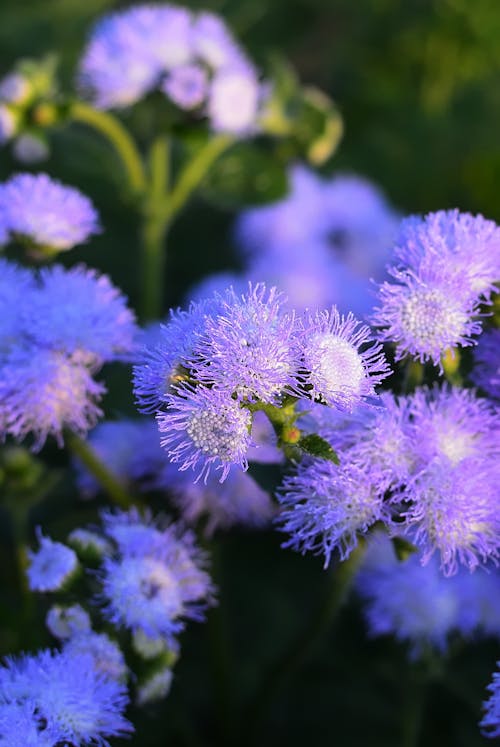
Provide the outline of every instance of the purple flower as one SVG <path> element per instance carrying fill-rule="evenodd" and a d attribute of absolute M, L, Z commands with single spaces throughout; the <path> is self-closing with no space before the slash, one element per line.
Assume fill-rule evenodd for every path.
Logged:
<path fill-rule="evenodd" d="M 351 411 L 364 399 L 375 394 L 375 388 L 390 372 L 380 345 L 374 341 L 369 328 L 358 321 L 350 314 L 343 318 L 334 306 L 330 311 L 325 311 L 305 314 L 299 323 L 299 339 L 296 352 L 296 368 L 300 371 L 299 382 L 296 390 L 299 395 L 324 402 L 330 406 Z"/>
<path fill-rule="evenodd" d="M 346 559 L 358 544 L 358 534 L 364 534 L 376 521 L 387 519 L 389 515 L 378 486 L 372 481 L 371 476 L 351 465 L 345 469 L 325 460 L 318 459 L 299 463 L 294 474 L 284 478 L 278 492 L 278 499 L 282 508 L 277 520 L 281 530 L 292 536 L 281 546 L 290 547 L 303 553 L 308 551 L 325 556 L 324 568 L 329 565 L 332 555 L 336 549 L 341 560 Z"/>
<path fill-rule="evenodd" d="M 477 347 L 474 352 L 474 367 L 471 376 L 474 383 L 482 389 L 490 396 L 496 399 L 500 399 L 500 329 L 493 329 L 485 332 L 479 338 Z"/>
<path fill-rule="evenodd" d="M 187 64 L 175 68 L 170 72 L 161 87 L 162 91 L 178 106 L 182 109 L 190 110 L 200 106 L 206 98 L 208 90 L 208 78 L 206 70 L 198 64 Z"/>
<path fill-rule="evenodd" d="M 453 275 L 448 268 L 444 269 L 439 262 L 417 272 L 409 269 L 390 268 L 389 272 L 396 282 L 384 282 L 379 288 L 380 305 L 373 314 L 372 323 L 379 328 L 379 339 L 395 343 L 397 361 L 409 354 L 424 364 L 428 359 L 441 368 L 441 357 L 450 347 L 474 345 L 473 336 L 481 332 L 481 323 L 475 318 L 479 311 L 478 300 L 465 291 L 460 274 Z"/>
<path fill-rule="evenodd" d="M 23 315 L 25 307 L 30 303 L 35 286 L 34 277 L 30 271 L 0 257 L 0 354 L 3 356 L 13 344 L 18 343 L 20 337 L 24 332 Z M 2 214 L 0 209 L 0 226 L 2 219 Z"/>
<path fill-rule="evenodd" d="M 256 400 L 271 403 L 278 401 L 280 395 L 290 382 L 293 371 L 292 338 L 294 331 L 294 316 L 282 312 L 284 297 L 273 288 L 267 290 L 264 284 L 250 285 L 248 291 L 239 298 L 234 294 L 222 303 L 217 315 L 207 318 L 203 336 L 197 347 L 200 360 L 205 364 L 197 366 L 195 378 L 208 384 L 212 383 L 243 399 Z"/>
<path fill-rule="evenodd" d="M 78 567 L 78 560 L 74 551 L 60 542 L 55 542 L 39 533 L 40 547 L 38 551 L 29 553 L 29 565 L 27 572 L 29 587 L 32 591 L 44 592 L 60 590 L 64 585 L 74 574 Z"/>
<path fill-rule="evenodd" d="M 203 11 L 195 16 L 193 27 L 193 43 L 195 56 L 214 70 L 222 68 L 241 67 L 245 68 L 249 63 L 246 57 L 232 35 L 222 18 L 211 12 Z"/>
<path fill-rule="evenodd" d="M 423 551 L 422 563 L 426 563 L 437 550 L 440 554 L 442 571 L 448 576 L 457 572 L 459 562 L 472 570 L 490 561 L 497 563 L 499 552 L 500 519 L 498 487 L 500 476 L 497 460 L 490 462 L 472 457 L 463 459 L 454 465 L 446 458 L 433 460 L 394 500 L 401 501 L 406 522 L 404 530 L 411 541 Z"/>
<path fill-rule="evenodd" d="M 183 470 L 192 469 L 198 471 L 197 479 L 207 479 L 212 467 L 219 471 L 221 483 L 226 479 L 232 466 L 237 465 L 244 470 L 248 469 L 247 452 L 252 442 L 250 436 L 251 414 L 225 392 L 201 387 L 194 390 L 185 386 L 178 388 L 177 393 L 166 397 L 167 411 L 157 415 L 158 427 L 162 436 L 161 445 L 165 447 L 172 462 L 180 464 L 179 469 Z"/>
<path fill-rule="evenodd" d="M 9 234 L 10 238 L 25 240 L 43 249 L 58 251 L 64 251 L 84 242 L 92 235 L 100 231 L 98 216 L 90 200 L 74 188 L 66 186 L 44 174 L 17 174 L 0 186 L 0 213 L 4 228 Z"/>
<path fill-rule="evenodd" d="M 33 293 L 25 313 L 25 324 L 26 332 L 36 345 L 66 352 L 80 362 L 93 366 L 130 356 L 135 346 L 136 327 L 133 313 L 126 307 L 126 300 L 106 275 L 99 275 L 96 271 L 79 266 L 68 269 L 56 265 L 40 271 L 40 288 Z"/>
<path fill-rule="evenodd" d="M 257 129 L 260 104 L 263 94 L 263 89 L 254 70 L 248 66 L 248 69 L 235 69 L 231 68 L 223 69 L 217 73 L 211 82 L 208 95 L 207 111 L 211 126 L 215 132 L 229 133 L 240 136 L 254 133 Z"/>
<path fill-rule="evenodd" d="M 93 743 L 109 747 L 106 737 L 122 737 L 134 730 L 123 714 L 128 702 L 125 685 L 104 675 L 96 669 L 92 655 L 67 652 L 55 653 L 45 650 L 34 656 L 26 656 L 8 660 L 7 665 L 0 669 L 0 681 L 1 701 L 0 725 L 9 707 L 19 714 L 24 708 L 24 719 L 28 718 L 31 711 L 34 718 L 31 734 L 41 732 L 40 739 L 27 744 L 45 745 L 44 733 L 59 742 L 77 744 L 88 744 Z M 26 722 L 18 725 L 26 728 Z"/>
<path fill-rule="evenodd" d="M 37 347 L 33 349 L 25 348 L 14 348 L 6 357 L 1 369 L 0 396 L 1 423 L 4 431 L 17 439 L 22 439 L 29 433 L 33 434 L 35 451 L 42 447 L 48 435 L 53 435 L 62 446 L 64 428 L 84 434 L 93 426 L 102 412 L 96 404 L 105 390 L 102 385 L 94 381 L 87 367 L 71 360 L 64 354 Z"/>

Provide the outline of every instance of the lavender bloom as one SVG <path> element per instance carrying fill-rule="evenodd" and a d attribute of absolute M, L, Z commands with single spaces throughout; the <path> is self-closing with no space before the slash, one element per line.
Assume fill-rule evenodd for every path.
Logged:
<path fill-rule="evenodd" d="M 83 362 L 92 366 L 129 356 L 134 349 L 136 330 L 134 316 L 127 307 L 125 298 L 106 276 L 79 265 L 68 270 L 58 265 L 40 271 L 41 288 L 32 294 L 26 313 L 25 327 L 30 336 L 38 345 L 58 350 L 63 350 L 79 362 Z"/>
<path fill-rule="evenodd" d="M 128 701 L 124 685 L 104 675 L 95 668 L 93 656 L 84 654 L 55 653 L 45 650 L 34 656 L 26 656 L 9 660 L 6 667 L 0 669 L 1 713 L 6 714 L 9 707 L 18 713 L 24 708 L 24 717 L 29 717 L 30 709 L 37 718 L 32 730 L 36 741 L 23 744 L 45 744 L 44 735 L 47 729 L 47 735 L 59 742 L 80 745 L 93 743 L 109 747 L 106 737 L 124 736 L 133 730 L 132 725 L 122 716 Z M 41 732 L 39 740 L 37 731 Z"/>
<path fill-rule="evenodd" d="M 62 446 L 64 427 L 83 434 L 94 425 L 101 413 L 96 403 L 105 391 L 104 386 L 94 381 L 87 367 L 74 362 L 64 354 L 42 349 L 14 348 L 6 358 L 1 369 L 0 398 L 4 431 L 17 439 L 22 439 L 29 433 L 33 434 L 35 451 L 42 447 L 48 435 L 53 435 Z"/>
<path fill-rule="evenodd" d="M 214 13 L 203 11 L 195 16 L 193 27 L 193 44 L 195 55 L 210 67 L 215 70 L 222 68 L 240 67 L 245 68 L 250 64 L 222 19 Z"/>
<path fill-rule="evenodd" d="M 372 482 L 372 476 L 352 466 L 345 469 L 325 460 L 311 460 L 298 465 L 295 473 L 285 478 L 278 492 L 278 497 L 282 510 L 277 520 L 281 530 L 291 535 L 290 539 L 283 543 L 283 547 L 290 547 L 303 553 L 308 551 L 325 556 L 324 568 L 329 565 L 333 552 L 337 550 L 341 560 L 346 559 L 358 544 L 358 534 L 364 534 L 377 520 L 387 520 L 389 515 L 377 485 Z"/>
<path fill-rule="evenodd" d="M 77 190 L 66 186 L 44 174 L 17 174 L 0 186 L 0 213 L 4 227 L 8 231 L 11 238 L 21 238 L 39 247 L 57 251 L 64 251 L 84 242 L 93 234 L 98 233 L 100 229 L 97 214 L 90 200 Z"/>
<path fill-rule="evenodd" d="M 273 427 L 266 415 L 261 411 L 256 411 L 253 416 L 251 435 L 254 445 L 249 448 L 247 452 L 247 457 L 249 462 L 264 464 L 281 464 L 284 460 L 284 455 L 277 443 L 277 437 Z"/>
<path fill-rule="evenodd" d="M 243 277 L 228 271 L 219 272 L 207 276 L 191 287 L 186 294 L 185 298 L 185 302 L 189 304 L 198 303 L 209 297 L 217 294 L 223 295 L 229 287 L 232 287 L 235 293 L 239 295 L 243 294 L 248 288 L 248 283 Z"/>
<path fill-rule="evenodd" d="M 365 557 L 356 581 L 357 590 L 365 603 L 365 612 L 370 634 L 374 636 L 392 634 L 399 640 L 409 642 L 412 657 L 420 654 L 428 644 L 442 652 L 446 650 L 450 633 L 458 632 L 469 638 L 481 634 L 500 636 L 500 605 L 497 601 L 498 575 L 497 571 L 469 573 L 464 569 L 451 578 L 444 577 L 440 571 L 438 561 L 434 558 L 423 567 L 420 558 L 416 552 L 404 561 L 397 560 L 391 540 L 379 531 L 370 539 Z"/>
<path fill-rule="evenodd" d="M 169 5 L 159 6 L 139 5 L 107 16 L 96 25 L 80 64 L 80 82 L 83 88 L 88 91 L 99 108 L 125 107 L 134 103 L 156 86 L 162 73 L 188 63 L 192 58 L 191 15 L 187 9 Z"/>
<path fill-rule="evenodd" d="M 105 555 L 111 554 L 113 549 L 111 545 L 107 540 L 96 533 L 82 528 L 77 528 L 68 535 L 68 543 L 78 552 L 84 554 L 89 554 L 100 559 Z"/>
<path fill-rule="evenodd" d="M 340 316 L 337 310 L 334 306 L 330 311 L 317 312 L 313 314 L 306 314 L 300 323 L 296 368 L 301 372 L 297 389 L 298 396 L 306 396 L 338 408 L 351 411 L 365 398 L 375 395 L 374 387 L 389 374 L 390 370 L 385 360 L 380 344 L 374 342 L 369 328 L 359 322 L 350 314 L 346 317 Z"/>
<path fill-rule="evenodd" d="M 500 278 L 500 229 L 493 221 L 485 219 L 480 215 L 474 216 L 468 213 L 460 213 L 457 209 L 431 213 L 422 218 L 412 216 L 402 223 L 395 250 L 396 259 L 418 274 L 425 273 L 432 266 L 440 264 L 443 270 L 460 279 L 463 293 L 482 298 L 482 302 L 490 300 L 491 293 L 496 291 L 495 284 Z"/>
<path fill-rule="evenodd" d="M 0 145 L 2 145 L 9 141 L 15 134 L 17 130 L 18 120 L 14 112 L 7 106 L 0 104 Z"/>
<path fill-rule="evenodd" d="M 95 670 L 112 680 L 125 682 L 128 674 L 128 670 L 123 653 L 116 642 L 107 635 L 103 633 L 99 634 L 89 630 L 90 631 L 75 633 L 64 644 L 63 651 L 71 657 L 84 654 L 92 656 Z"/>
<path fill-rule="evenodd" d="M 239 298 L 235 295 L 223 302 L 216 317 L 207 318 L 203 337 L 198 346 L 199 357 L 207 366 L 197 366 L 195 378 L 208 383 L 214 382 L 218 386 L 230 389 L 240 398 L 275 403 L 290 381 L 293 370 L 292 344 L 291 340 L 294 332 L 294 316 L 282 312 L 284 298 L 273 288 L 267 290 L 264 284 L 250 285 L 248 292 Z"/>
<path fill-rule="evenodd" d="M 214 475 L 210 475 L 205 483 L 199 482 L 195 484 L 184 474 L 175 469 L 175 464 L 165 471 L 165 483 L 173 493 L 175 501 L 178 506 L 185 521 L 192 525 L 205 518 L 204 530 L 205 536 L 211 536 L 218 529 L 226 529 L 235 525 L 247 527 L 262 527 L 268 525 L 275 512 L 269 494 L 265 491 L 246 473 L 232 471 L 222 486 Z"/>
<path fill-rule="evenodd" d="M 13 700 L 6 702 L 0 702 L 0 746 L 5 747 L 53 747 L 58 741 L 61 736 L 61 730 L 53 725 L 48 726 L 39 712 L 35 703 L 27 701 L 20 703 Z"/>
<path fill-rule="evenodd" d="M 412 424 L 412 439 L 415 445 L 415 451 L 425 468 L 435 458 L 441 459 L 444 463 L 448 460 L 453 467 L 463 460 L 473 458 L 480 464 L 493 463 L 500 455 L 500 436 L 498 428 L 498 414 L 488 401 L 479 398 L 470 390 L 446 386 L 440 388 L 436 386 L 432 389 L 420 388 L 408 399 Z"/>
<path fill-rule="evenodd" d="M 178 387 L 178 394 L 166 396 L 167 412 L 157 414 L 158 427 L 162 436 L 161 445 L 165 447 L 172 462 L 180 464 L 179 470 L 193 469 L 198 471 L 197 479 L 207 479 L 212 467 L 219 471 L 221 483 L 227 478 L 232 465 L 237 465 L 244 470 L 248 469 L 247 451 L 252 442 L 250 436 L 251 414 L 226 393 L 214 389 L 200 388 L 193 390 L 187 387 Z"/>
<path fill-rule="evenodd" d="M 20 105 L 24 103 L 30 98 L 32 91 L 32 86 L 29 80 L 23 74 L 16 72 L 12 72 L 4 76 L 0 81 L 0 100 L 11 104 Z"/>
<path fill-rule="evenodd" d="M 481 324 L 475 317 L 479 311 L 477 299 L 464 292 L 461 274 L 451 275 L 450 270 L 437 263 L 418 272 L 408 269 L 389 268 L 389 272 L 396 282 L 384 282 L 379 288 L 380 307 L 375 309 L 371 322 L 379 328 L 380 340 L 395 342 L 397 361 L 409 354 L 424 364 L 428 359 L 441 368 L 441 357 L 450 347 L 474 345 L 473 336 L 481 332 Z"/>
<path fill-rule="evenodd" d="M 494 738 L 500 736 L 500 672 L 493 672 L 493 678 L 491 684 L 488 685 L 487 690 L 491 693 L 488 699 L 483 705 L 485 713 L 480 723 L 484 736 Z M 496 664 L 500 667 L 500 661 Z"/>
<path fill-rule="evenodd" d="M 406 522 L 406 533 L 412 542 L 422 549 L 423 555 L 422 562 L 426 564 L 436 550 L 440 553 L 442 570 L 447 576 L 457 572 L 459 562 L 472 570 L 482 563 L 497 562 L 499 549 L 500 521 L 498 487 L 500 476 L 497 462 L 489 463 L 485 460 L 478 460 L 473 457 L 463 459 L 455 466 L 446 459 L 436 459 L 425 470 L 421 472 L 395 500 L 402 500 L 404 505 L 410 505 L 403 512 Z"/>
<path fill-rule="evenodd" d="M 475 384 L 482 389 L 490 396 L 496 399 L 500 399 L 500 330 L 493 329 L 483 333 L 479 339 L 477 347 L 474 352 L 474 361 L 475 365 L 472 374 L 472 378 Z"/>
<path fill-rule="evenodd" d="M 135 632 L 139 630 L 151 638 L 164 638 L 168 644 L 175 647 L 175 637 L 183 628 L 183 619 L 200 619 L 204 604 L 211 599 L 212 588 L 208 574 L 204 571 L 205 557 L 195 546 L 193 534 L 183 533 L 173 524 L 162 531 L 152 523 L 148 516 L 144 522 L 134 513 L 103 516 L 107 533 L 113 534 L 119 545 L 120 557 L 113 559 L 105 559 L 101 570 L 102 599 L 105 604 L 104 615 L 115 624 L 125 626 Z"/>
<path fill-rule="evenodd" d="M 262 87 L 253 69 L 249 67 L 245 69 L 236 70 L 232 68 L 224 69 L 218 72 L 211 82 L 208 96 L 207 111 L 211 126 L 214 131 L 234 134 L 240 136 L 251 134 L 256 131 L 260 104 L 263 93 Z"/>
<path fill-rule="evenodd" d="M 60 590 L 75 573 L 78 567 L 78 560 L 74 551 L 60 542 L 55 542 L 39 533 L 40 549 L 35 553 L 30 551 L 29 556 L 30 563 L 27 572 L 29 587 L 32 591 L 49 592 Z"/>
<path fill-rule="evenodd" d="M 195 64 L 188 64 L 174 68 L 168 75 L 161 87 L 162 91 L 178 106 L 182 109 L 190 110 L 200 106 L 206 98 L 208 90 L 208 78 L 206 70 L 199 65 Z"/>
<path fill-rule="evenodd" d="M 139 707 L 162 699 L 168 695 L 171 687 L 173 676 L 172 670 L 167 667 L 154 673 L 147 679 L 140 684 L 137 690 L 136 703 Z"/>

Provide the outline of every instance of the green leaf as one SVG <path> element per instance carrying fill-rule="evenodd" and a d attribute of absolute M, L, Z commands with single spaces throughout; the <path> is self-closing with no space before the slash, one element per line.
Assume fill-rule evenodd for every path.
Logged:
<path fill-rule="evenodd" d="M 254 144 L 243 143 L 235 146 L 226 154 L 219 158 L 204 181 L 202 189 L 203 196 L 209 201 L 225 208 L 240 208 L 245 205 L 258 205 L 278 200 L 287 194 L 288 186 L 287 176 L 285 166 L 280 163 L 273 154 Z"/>
<path fill-rule="evenodd" d="M 338 465 L 339 463 L 339 459 L 335 451 L 328 442 L 318 435 L 316 434 L 311 434 L 301 438 L 298 445 L 303 451 L 312 456 L 330 461 Z"/>
<path fill-rule="evenodd" d="M 406 540 L 400 537 L 393 537 L 392 541 L 395 553 L 399 561 L 403 562 L 409 558 L 413 554 L 418 550 L 413 544 Z"/>
<path fill-rule="evenodd" d="M 304 150 L 309 162 L 315 166 L 319 166 L 329 159 L 338 147 L 343 133 L 343 124 L 341 116 L 333 101 L 322 92 L 314 88 L 304 88 L 302 94 L 293 130 L 295 137 Z"/>

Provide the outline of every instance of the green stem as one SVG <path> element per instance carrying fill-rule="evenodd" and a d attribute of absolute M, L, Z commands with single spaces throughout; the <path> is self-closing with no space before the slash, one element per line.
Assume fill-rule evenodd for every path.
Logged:
<path fill-rule="evenodd" d="M 97 480 L 114 504 L 122 509 L 126 509 L 133 505 L 133 500 L 113 473 L 103 464 L 90 445 L 75 433 L 68 431 L 65 435 L 65 442 L 74 455 L 81 461 Z"/>
<path fill-rule="evenodd" d="M 421 672 L 412 672 L 410 675 L 410 680 L 405 689 L 405 705 L 402 711 L 402 732 L 401 747 L 418 747 L 425 701 L 427 678 Z"/>
<path fill-rule="evenodd" d="M 191 158 L 181 171 L 174 187 L 168 191 L 168 142 L 163 138 L 157 139 L 153 144 L 149 157 L 150 183 L 144 202 L 142 235 L 143 261 L 142 316 L 144 320 L 159 318 L 162 313 L 166 256 L 166 237 L 171 224 L 205 176 L 214 162 L 234 141 L 230 136 L 222 135 L 213 138 Z"/>
<path fill-rule="evenodd" d="M 345 561 L 339 564 L 330 576 L 330 583 L 325 596 L 315 615 L 305 629 L 276 661 L 265 676 L 259 689 L 247 712 L 248 724 L 246 731 L 244 743 L 250 745 L 257 741 L 259 729 L 263 718 L 275 699 L 280 690 L 300 668 L 310 656 L 320 640 L 330 628 L 346 598 L 364 553 L 364 544 L 360 542 L 358 546 Z"/>
<path fill-rule="evenodd" d="M 143 193 L 146 187 L 146 175 L 140 154 L 134 141 L 128 131 L 117 118 L 108 112 L 96 109 L 80 101 L 76 101 L 71 105 L 70 116 L 74 121 L 79 122 L 91 127 L 105 137 L 120 158 L 132 191 L 138 194 Z"/>

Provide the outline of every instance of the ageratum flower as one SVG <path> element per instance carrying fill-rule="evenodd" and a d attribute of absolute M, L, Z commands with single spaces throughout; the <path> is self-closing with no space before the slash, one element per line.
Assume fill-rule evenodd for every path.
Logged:
<path fill-rule="evenodd" d="M 99 275 L 96 271 L 79 266 L 68 269 L 56 265 L 39 271 L 40 287 L 31 297 L 29 305 L 25 311 L 25 325 L 31 339 L 38 345 L 56 350 L 62 350 L 77 359 L 93 366 L 130 356 L 134 348 L 136 331 L 134 315 L 126 306 L 126 300 L 106 275 Z"/>
<path fill-rule="evenodd" d="M 1 368 L 0 391 L 1 424 L 3 431 L 19 440 L 31 433 L 34 438 L 33 449 L 40 449 L 49 435 L 54 436 L 60 446 L 63 441 L 63 429 L 68 428 L 78 433 L 84 433 L 92 427 L 102 413 L 97 404 L 105 389 L 103 385 L 94 381 L 87 367 L 72 360 L 65 354 L 37 347 L 33 348 L 15 348 L 7 355 Z"/>
<path fill-rule="evenodd" d="M 471 376 L 474 383 L 490 396 L 498 400 L 500 399 L 500 329 L 492 329 L 482 334 L 478 341 L 478 345 L 474 352 L 474 367 Z"/>
<path fill-rule="evenodd" d="M 90 631 L 75 633 L 64 643 L 63 651 L 71 656 L 83 654 L 91 655 L 94 660 L 94 666 L 96 670 L 111 679 L 124 682 L 127 678 L 128 670 L 123 653 L 116 642 L 107 635 L 103 633 L 97 633 Z"/>
<path fill-rule="evenodd" d="M 474 216 L 468 213 L 462 213 L 455 209 L 431 213 L 422 218 L 413 215 L 402 223 L 399 237 L 396 242 L 395 255 L 398 261 L 418 275 L 426 272 L 433 266 L 440 265 L 444 273 L 448 273 L 460 279 L 462 286 L 462 294 L 480 297 L 483 302 L 491 301 L 491 293 L 496 291 L 495 283 L 500 279 L 500 228 L 493 222 L 480 215 Z"/>
<path fill-rule="evenodd" d="M 209 86 L 207 71 L 201 66 L 197 64 L 187 64 L 175 68 L 169 73 L 162 84 L 161 89 L 179 108 L 189 110 L 193 109 L 200 106 L 206 98 Z"/>
<path fill-rule="evenodd" d="M 33 274 L 28 270 L 12 262 L 0 258 L 0 354 L 2 358 L 12 345 L 18 343 L 20 336 L 24 333 L 23 310 L 29 303 L 35 288 L 35 280 Z M 2 214 L 0 210 L 0 227 L 2 222 Z"/>
<path fill-rule="evenodd" d="M 435 387 L 431 389 L 421 388 L 408 398 L 409 412 L 412 423 L 412 440 L 415 452 L 424 466 L 437 457 L 455 466 L 465 459 L 474 458 L 479 463 L 493 463 L 500 455 L 500 434 L 498 426 L 498 413 L 487 400 L 478 398 L 473 391 L 449 386 Z"/>
<path fill-rule="evenodd" d="M 106 532 L 115 534 L 120 552 L 118 557 L 105 559 L 101 572 L 102 593 L 100 597 L 104 605 L 104 614 L 112 623 L 129 628 L 133 632 L 140 631 L 152 638 L 162 637 L 171 645 L 175 646 L 175 636 L 184 628 L 184 619 L 201 619 L 203 610 L 212 595 L 212 586 L 209 577 L 204 568 L 206 561 L 204 554 L 196 547 L 192 533 L 181 532 L 174 524 L 162 530 L 154 526 L 148 516 L 144 522 L 133 512 L 128 514 L 115 514 L 115 524 L 110 517 L 104 516 Z"/>
<path fill-rule="evenodd" d="M 479 312 L 478 298 L 464 291 L 463 279 L 460 273 L 453 274 L 450 270 L 437 263 L 419 270 L 388 268 L 395 282 L 383 282 L 378 291 L 380 306 L 376 308 L 372 317 L 372 323 L 379 328 L 379 339 L 395 343 L 397 361 L 409 355 L 424 363 L 429 360 L 441 369 L 441 357 L 450 347 L 475 345 L 473 337 L 481 332 L 481 324 L 476 317 Z"/>
<path fill-rule="evenodd" d="M 222 303 L 216 316 L 206 318 L 204 333 L 197 347 L 198 357 L 203 364 L 195 368 L 195 378 L 207 384 L 226 389 L 230 394 L 235 393 L 240 399 L 259 400 L 269 403 L 277 402 L 282 392 L 290 384 L 293 371 L 292 336 L 294 332 L 294 316 L 283 312 L 284 297 L 275 288 L 267 289 L 264 284 L 250 285 L 247 292 L 238 298 L 234 292 Z"/>
<path fill-rule="evenodd" d="M 27 731 L 26 719 L 32 715 L 31 733 L 35 740 L 24 744 L 45 745 L 44 736 L 46 732 L 52 739 L 51 745 L 67 742 L 76 745 L 96 744 L 109 747 L 107 738 L 127 736 L 134 728 L 123 715 L 128 702 L 125 686 L 117 680 L 108 677 L 96 669 L 93 655 L 67 652 L 57 653 L 45 650 L 33 656 L 25 656 L 7 660 L 7 665 L 0 669 L 0 725 L 11 707 L 18 717 L 22 714 L 24 719 L 17 725 Z M 9 746 L 18 743 L 8 741 Z"/>
<path fill-rule="evenodd" d="M 447 458 L 436 458 L 393 500 L 401 501 L 404 508 L 402 513 L 406 521 L 405 531 L 410 540 L 423 551 L 422 563 L 426 563 L 436 551 L 440 554 L 442 571 L 447 575 L 456 574 L 459 562 L 473 570 L 479 565 L 497 561 L 499 554 L 500 516 L 500 502 L 498 491 L 500 476 L 498 461 L 479 459 L 471 457 L 454 464 Z"/>
<path fill-rule="evenodd" d="M 0 746 L 5 747 L 54 747 L 62 735 L 61 730 L 53 725 L 48 726 L 46 722 L 39 712 L 35 703 L 27 701 L 19 703 L 11 699 L 8 703 L 0 701 Z"/>
<path fill-rule="evenodd" d="M 171 309 L 168 323 L 143 331 L 144 346 L 138 357 L 133 376 L 136 399 L 140 412 L 153 413 L 165 406 L 165 397 L 173 392 L 173 386 L 180 381 L 189 380 L 189 368 L 196 357 L 196 344 L 202 333 L 207 319 L 216 314 L 222 302 L 223 296 L 215 294 L 210 298 L 191 303 L 187 311 Z"/>
<path fill-rule="evenodd" d="M 167 412 L 157 414 L 157 424 L 162 435 L 161 444 L 166 450 L 171 461 L 179 464 L 179 470 L 191 469 L 198 472 L 196 479 L 207 479 L 212 467 L 219 472 L 221 483 L 226 479 L 232 466 L 236 465 L 245 471 L 248 467 L 247 452 L 252 443 L 250 433 L 252 419 L 250 412 L 244 408 L 226 392 L 200 387 L 193 389 L 185 386 L 178 388 L 177 393 L 166 397 Z"/>
<path fill-rule="evenodd" d="M 91 622 L 89 614 L 78 604 L 74 604 L 69 606 L 53 605 L 48 611 L 45 622 L 48 629 L 53 636 L 61 640 L 68 639 L 76 635 L 90 632 L 91 628 Z"/>
<path fill-rule="evenodd" d="M 299 372 L 299 383 L 296 389 L 298 395 L 323 402 L 330 406 L 351 411 L 366 398 L 375 395 L 375 388 L 390 372 L 380 344 L 374 341 L 369 328 L 355 319 L 353 315 L 341 316 L 334 306 L 332 309 L 314 313 L 306 313 L 299 323 L 298 341 L 295 367 Z"/>
<path fill-rule="evenodd" d="M 29 564 L 27 572 L 29 587 L 32 591 L 49 592 L 60 590 L 64 585 L 74 574 L 78 567 L 78 558 L 73 550 L 60 542 L 55 542 L 39 533 L 40 549 L 36 552 L 29 552 Z"/>
<path fill-rule="evenodd" d="M 358 544 L 358 534 L 364 534 L 376 521 L 388 519 L 388 513 L 377 485 L 372 482 L 370 475 L 351 465 L 344 469 L 326 460 L 317 459 L 300 463 L 292 475 L 285 477 L 278 491 L 278 497 L 282 510 L 277 519 L 280 529 L 292 536 L 282 545 L 304 553 L 308 551 L 325 556 L 324 568 L 329 565 L 332 554 L 337 551 L 341 560 L 346 559 Z"/>
<path fill-rule="evenodd" d="M 90 93 L 96 105 L 103 109 L 128 106 L 136 102 L 157 85 L 162 74 L 190 62 L 192 58 L 192 17 L 188 9 L 170 5 L 139 5 L 105 16 L 95 27 L 80 64 L 79 78 L 82 88 Z"/>
<path fill-rule="evenodd" d="M 76 189 L 66 186 L 44 174 L 17 174 L 0 186 L 0 214 L 3 227 L 11 239 L 19 239 L 41 248 L 56 251 L 64 251 L 84 242 L 92 235 L 100 231 L 98 216 L 90 200 Z"/>
<path fill-rule="evenodd" d="M 488 685 L 487 690 L 491 693 L 487 701 L 484 702 L 483 706 L 485 713 L 480 723 L 484 736 L 494 738 L 500 736 L 500 671 L 493 672 L 493 677 L 492 682 Z M 500 667 L 500 662 L 497 662 L 497 666 Z"/>
<path fill-rule="evenodd" d="M 208 95 L 207 111 L 213 131 L 231 133 L 241 136 L 251 134 L 257 130 L 257 123 L 263 91 L 256 72 L 249 66 L 248 69 L 223 69 L 216 74 L 211 82 Z"/>

